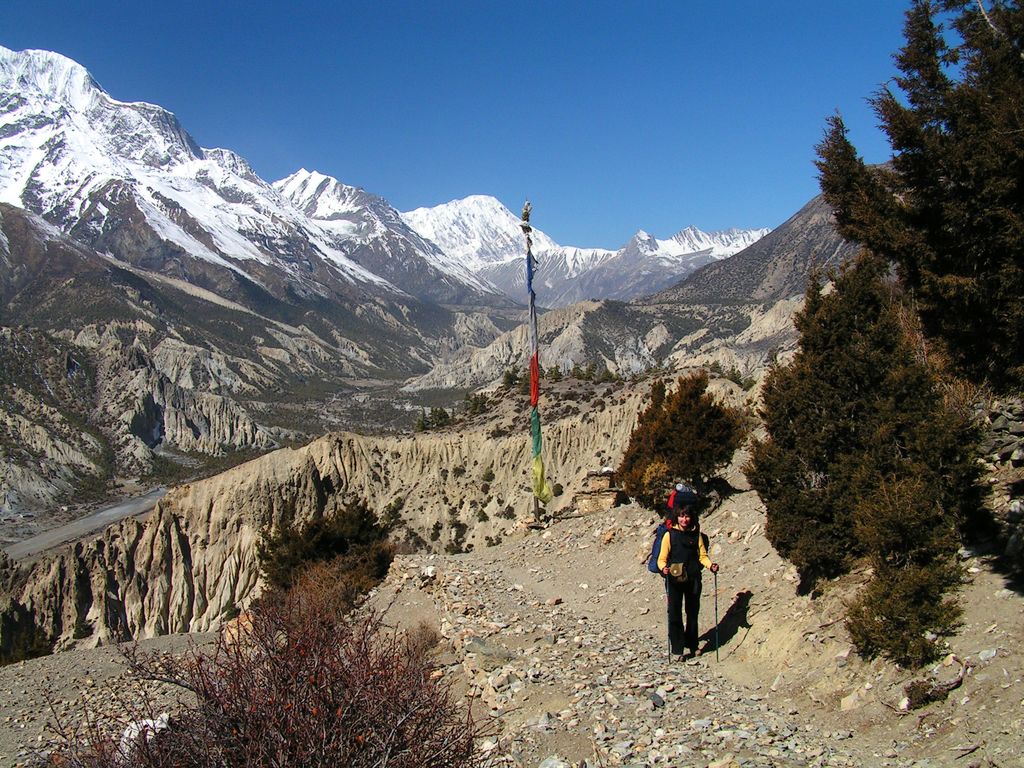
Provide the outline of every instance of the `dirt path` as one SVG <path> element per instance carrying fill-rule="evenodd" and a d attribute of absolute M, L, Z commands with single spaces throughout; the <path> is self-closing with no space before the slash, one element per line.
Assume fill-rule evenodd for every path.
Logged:
<path fill-rule="evenodd" d="M 949 641 L 950 663 L 908 673 L 882 660 L 866 662 L 856 657 L 842 623 L 844 601 L 863 582 L 863 574 L 852 575 L 815 600 L 795 595 L 796 572 L 771 549 L 763 534 L 763 509 L 753 492 L 740 492 L 704 520 L 713 559 L 722 564 L 718 587 L 721 647 L 714 656 L 714 581 L 706 578 L 700 624 L 705 655 L 682 664 L 666 660 L 662 586 L 643 566 L 655 520 L 650 512 L 634 505 L 583 518 L 557 521 L 544 531 L 508 533 L 503 544 L 460 555 L 404 555 L 397 558 L 387 580 L 374 597 L 375 604 L 388 607 L 389 621 L 408 627 L 425 621 L 441 630 L 440 665 L 460 689 L 471 693 L 499 730 L 482 745 L 495 767 L 649 766 L 853 768 L 860 765 L 899 768 L 1007 768 L 1024 764 L 1024 647 L 1024 599 L 980 558 L 964 553 L 968 579 L 961 594 L 965 610 L 963 630 Z M 46 745 L 46 688 L 65 716 L 78 717 L 84 700 L 104 702 L 104 680 L 121 690 L 134 690 L 112 649 L 70 651 L 0 669 L 0 766 L 24 764 L 34 747 Z M 948 680 L 962 662 L 968 666 L 962 685 L 945 700 L 912 712 L 899 710 L 905 684 L 914 679 Z M 181 646 L 187 639 L 170 637 L 147 642 Z"/>
<path fill-rule="evenodd" d="M 439 627 L 459 664 L 453 667 L 501 724 L 502 732 L 489 747 L 499 764 L 561 768 L 588 760 L 588 765 L 801 766 L 890 766 L 894 767 L 1024 766 L 1024 656 L 1019 641 L 1024 635 L 1024 599 L 981 559 L 967 556 L 968 582 L 964 587 L 965 622 L 962 633 L 950 639 L 950 662 L 910 673 L 881 660 L 860 661 L 843 627 L 844 603 L 865 577 L 854 573 L 817 600 L 795 594 L 796 572 L 773 551 L 763 535 L 763 509 L 753 492 L 740 493 L 704 521 L 712 540 L 712 557 L 723 565 L 718 584 L 720 653 L 715 657 L 714 581 L 706 576 L 700 626 L 705 655 L 686 664 L 668 663 L 665 645 L 664 599 L 659 578 L 644 570 L 654 519 L 649 511 L 627 506 L 603 515 L 563 521 L 495 547 L 464 555 L 402 557 L 379 598 L 410 623 L 427 620 Z M 913 712 L 899 710 L 904 687 L 911 679 L 947 680 L 963 662 L 968 666 L 964 683 L 945 700 Z"/>

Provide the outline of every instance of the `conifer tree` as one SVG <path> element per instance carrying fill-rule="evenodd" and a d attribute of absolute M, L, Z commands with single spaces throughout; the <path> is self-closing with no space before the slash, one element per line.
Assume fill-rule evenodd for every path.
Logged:
<path fill-rule="evenodd" d="M 430 411 L 429 422 L 429 426 L 433 428 L 442 428 L 451 423 L 451 416 L 445 408 L 441 407 L 432 407 Z"/>
<path fill-rule="evenodd" d="M 883 479 L 919 471 L 929 478 L 932 495 L 954 522 L 962 518 L 974 498 L 962 490 L 971 487 L 968 453 L 971 442 L 967 424 L 956 423 L 945 411 L 936 381 L 906 334 L 906 318 L 884 279 L 885 262 L 866 253 L 835 277 L 833 293 L 822 295 L 816 274 L 809 283 L 805 306 L 796 319 L 801 345 L 791 365 L 773 368 L 765 382 L 763 413 L 769 438 L 755 445 L 747 476 L 766 504 L 768 512 L 766 534 L 781 554 L 795 562 L 807 586 L 846 571 L 852 558 L 866 552 L 860 536 L 854 531 L 853 516 L 859 503 L 873 494 Z"/>
<path fill-rule="evenodd" d="M 701 488 L 730 459 L 744 437 L 743 421 L 736 412 L 719 404 L 707 392 L 708 376 L 703 372 L 687 377 L 679 377 L 675 390 L 668 392 L 662 379 L 652 385 L 650 405 L 641 413 L 618 471 L 623 487 L 629 495 L 650 506 L 657 505 L 660 495 L 675 478 L 682 478 Z"/>
<path fill-rule="evenodd" d="M 885 654 L 908 663 L 922 663 L 936 651 L 924 634 L 949 632 L 957 616 L 955 602 L 947 595 L 959 584 L 955 556 L 959 540 L 956 526 L 977 503 L 976 470 L 970 454 L 974 438 L 969 424 L 946 410 L 938 383 L 922 357 L 912 316 L 900 304 L 896 286 L 886 281 L 887 267 L 883 260 L 866 251 L 834 278 L 834 291 L 824 296 L 816 274 L 808 286 L 806 305 L 795 321 L 800 335 L 799 350 L 790 365 L 773 368 L 765 382 L 763 414 L 769 438 L 755 444 L 746 475 L 767 509 L 766 535 L 778 551 L 797 565 L 804 590 L 848 570 L 857 557 L 868 557 L 876 576 L 850 614 L 851 636 L 865 655 Z"/>
<path fill-rule="evenodd" d="M 900 74 L 894 79 L 896 90 L 884 87 L 871 101 L 895 154 L 890 165 L 868 168 L 857 155 L 840 116 L 833 117 L 818 151 L 822 191 L 834 210 L 840 233 L 897 265 L 900 280 L 913 295 L 927 335 L 955 373 L 976 380 L 986 380 L 998 387 L 1019 386 L 1024 369 L 1024 185 L 1024 21 L 1017 1 L 996 2 L 988 11 L 980 0 L 915 0 L 906 17 L 904 46 L 895 57 Z"/>

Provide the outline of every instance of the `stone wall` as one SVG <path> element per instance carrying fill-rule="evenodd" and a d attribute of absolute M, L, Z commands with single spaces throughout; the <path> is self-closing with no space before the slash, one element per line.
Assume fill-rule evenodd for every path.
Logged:
<path fill-rule="evenodd" d="M 607 512 L 613 508 L 627 502 L 626 494 L 616 485 L 616 475 L 610 468 L 587 472 L 582 484 L 582 489 L 573 495 L 572 506 L 579 514 L 587 515 Z"/>
<path fill-rule="evenodd" d="M 1024 402 L 1020 398 L 992 402 L 979 414 L 984 430 L 980 448 L 985 461 L 991 487 L 990 506 L 1002 532 L 1003 555 L 1018 573 L 1024 574 Z"/>

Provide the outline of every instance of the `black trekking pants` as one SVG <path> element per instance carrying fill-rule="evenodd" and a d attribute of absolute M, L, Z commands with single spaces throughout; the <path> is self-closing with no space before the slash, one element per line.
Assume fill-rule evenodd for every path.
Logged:
<path fill-rule="evenodd" d="M 666 577 L 668 632 L 672 654 L 681 654 L 688 650 L 695 653 L 698 646 L 698 620 L 702 582 L 700 574 L 681 584 L 670 577 Z"/>

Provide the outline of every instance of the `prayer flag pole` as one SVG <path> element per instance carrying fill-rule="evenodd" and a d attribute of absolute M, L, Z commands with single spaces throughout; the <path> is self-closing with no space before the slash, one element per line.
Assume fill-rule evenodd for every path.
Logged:
<path fill-rule="evenodd" d="M 541 432 L 538 406 L 539 402 L 539 348 L 535 302 L 535 295 L 532 282 L 536 263 L 532 251 L 532 228 L 530 224 L 531 204 L 526 200 L 522 213 L 522 219 L 520 225 L 526 239 L 526 282 L 529 301 L 529 318 L 528 327 L 530 354 L 530 396 L 531 410 L 530 415 L 532 447 L 532 482 L 534 497 L 534 520 L 539 522 L 540 514 L 539 502 L 547 503 L 553 495 L 550 485 L 545 477 L 541 453 Z"/>

